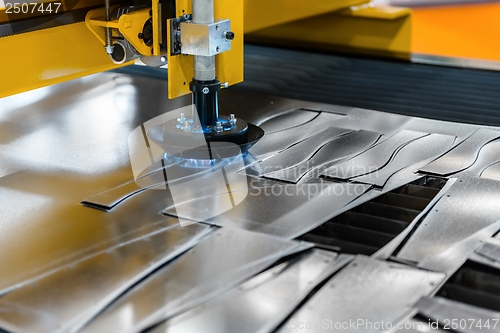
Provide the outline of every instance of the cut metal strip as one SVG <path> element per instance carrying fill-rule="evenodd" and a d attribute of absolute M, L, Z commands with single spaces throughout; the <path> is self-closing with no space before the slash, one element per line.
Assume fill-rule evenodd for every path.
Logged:
<path fill-rule="evenodd" d="M 247 171 L 247 173 L 255 176 L 260 176 L 293 166 L 310 158 L 314 155 L 316 151 L 333 139 L 342 135 L 343 135 L 353 131 L 351 130 L 333 127 L 330 127 L 323 130 L 295 145 L 271 157 L 251 166 Z"/>
<path fill-rule="evenodd" d="M 422 297 L 429 295 L 444 278 L 444 274 L 424 271 L 412 268 L 408 266 L 368 258 L 364 256 L 357 256 L 355 260 L 337 274 L 294 314 L 289 321 L 278 332 L 294 332 L 298 331 L 297 323 L 311 323 L 311 329 L 307 332 L 324 332 L 322 324 L 326 318 L 328 323 L 356 323 L 356 327 L 349 326 L 329 328 L 338 332 L 379 332 L 385 330 L 378 326 L 373 325 L 373 323 L 395 323 Z"/>
<path fill-rule="evenodd" d="M 299 259 L 293 259 L 263 273 L 237 288 L 232 290 L 158 326 L 150 331 L 155 333 L 166 332 L 172 333 L 197 332 L 211 332 L 215 333 L 228 332 L 252 333 L 257 332 L 271 332 L 284 320 L 317 285 L 351 261 L 353 257 L 320 250 L 315 250 Z"/>
<path fill-rule="evenodd" d="M 184 228 L 178 227 L 157 233 L 106 252 L 101 253 L 46 276 L 28 285 L 23 286 L 0 298 L 0 325 L 17 332 L 75 332 L 88 321 L 129 288 L 156 269 L 185 251 L 194 246 L 211 232 L 211 228 L 197 223 Z"/>
<path fill-rule="evenodd" d="M 378 144 L 359 155 L 345 162 L 333 166 L 324 171 L 322 174 L 327 177 L 346 180 L 351 178 L 360 176 L 379 170 L 390 162 L 396 152 L 405 145 L 412 141 L 430 134 L 426 133 L 406 130 L 402 130 L 393 136 Z"/>
<path fill-rule="evenodd" d="M 261 124 L 259 126 L 265 131 L 266 135 L 276 132 L 285 130 L 303 125 L 311 121 L 319 116 L 320 112 L 302 109 L 297 109 L 290 112 L 284 113 L 286 114 L 281 114 L 273 118 L 267 120 Z"/>
<path fill-rule="evenodd" d="M 456 179 L 450 179 L 443 187 L 434 197 L 420 214 L 416 216 L 408 226 L 397 236 L 390 242 L 377 252 L 371 256 L 372 257 L 385 260 L 389 258 L 397 249 L 400 245 L 411 232 L 415 227 L 419 223 L 436 204 L 448 191 L 452 186 L 455 183 Z"/>
<path fill-rule="evenodd" d="M 379 170 L 360 177 L 352 178 L 351 181 L 369 184 L 380 187 L 383 187 L 391 176 L 404 168 L 409 167 L 417 163 L 423 162 L 427 162 L 446 152 L 452 146 L 455 141 L 456 137 L 438 134 L 431 134 L 417 139 L 409 143 L 396 152 L 395 157 L 385 166 Z"/>
<path fill-rule="evenodd" d="M 422 172 L 445 176 L 450 175 L 465 170 L 474 164 L 482 147 L 488 143 L 500 137 L 500 131 L 481 128 L 441 157 L 432 162 L 419 170 Z"/>
<path fill-rule="evenodd" d="M 448 299 L 440 297 L 432 297 L 434 298 L 423 297 L 416 304 L 420 314 L 434 321 L 438 321 L 442 324 L 449 322 L 448 328 L 452 328 L 452 320 L 458 324 L 453 326 L 458 326 L 458 332 L 471 333 L 481 333 L 485 331 L 485 329 L 489 332 L 500 332 L 500 325 L 495 325 L 496 319 L 500 318 L 500 312 L 493 311 L 488 309 L 481 308 L 458 302 Z M 481 323 L 485 324 L 488 321 L 492 325 L 486 329 Z M 466 324 L 464 326 L 464 320 Z"/>
<path fill-rule="evenodd" d="M 454 244 L 445 251 L 425 257 L 418 265 L 421 268 L 434 271 L 438 271 L 446 273 L 447 277 L 451 277 L 466 261 L 474 252 L 482 242 L 485 242 L 493 236 L 500 228 L 500 220 L 488 226 L 487 226 L 468 237 Z"/>
<path fill-rule="evenodd" d="M 296 164 L 290 168 L 263 175 L 267 178 L 275 179 L 289 182 L 296 183 L 313 168 L 317 168 L 326 163 L 339 161 L 341 159 L 347 158 L 360 153 L 378 141 L 381 136 L 374 132 L 361 130 L 349 133 L 348 133 L 330 141 L 322 147 L 309 159 Z M 287 166 L 281 165 L 284 169 Z M 288 149 L 291 150 L 295 148 L 295 147 Z"/>
<path fill-rule="evenodd" d="M 303 125 L 296 127 L 268 134 L 267 134 L 248 151 L 255 156 L 259 156 L 265 154 L 282 150 L 295 144 L 329 127 L 334 126 L 339 119 L 345 118 L 344 116 L 331 113 L 323 112 L 311 121 Z"/>
<path fill-rule="evenodd" d="M 479 247 L 476 251 L 476 253 L 484 257 L 494 261 L 500 263 L 500 246 L 495 244 L 489 243 L 483 243 L 483 245 Z"/>
<path fill-rule="evenodd" d="M 412 236 L 404 246 L 399 254 L 398 258 L 415 262 L 421 262 L 425 257 L 446 251 L 454 244 L 472 235 L 482 229 L 494 223 L 500 219 L 500 182 L 486 179 L 471 177 L 465 177 L 455 182 L 445 195 L 439 201 L 422 221 Z"/>
<path fill-rule="evenodd" d="M 238 285 L 243 281 L 260 272 L 282 257 L 304 249 L 303 244 L 274 237 L 230 228 L 222 228 L 205 240 L 173 262 L 156 272 L 148 278 L 135 286 L 126 294 L 110 306 L 80 332 L 105 333 L 112 332 L 138 332 L 190 309 Z"/>
<path fill-rule="evenodd" d="M 500 141 L 496 141 L 487 144 L 481 148 L 478 154 L 477 159 L 472 166 L 454 175 L 454 177 L 468 176 L 473 177 L 480 177 L 484 170 L 493 165 L 500 162 Z"/>
<path fill-rule="evenodd" d="M 497 163 L 492 165 L 488 167 L 481 173 L 480 177 L 490 179 L 496 180 L 500 181 L 500 162 Z"/>
<path fill-rule="evenodd" d="M 105 210 L 110 210 L 114 208 L 119 204 L 129 198 L 144 191 L 154 189 L 160 189 L 165 190 L 167 184 L 177 183 L 183 181 L 195 178 L 203 179 L 214 174 L 214 171 L 224 167 L 230 166 L 233 159 L 222 159 L 207 167 L 194 168 L 186 165 L 191 162 L 195 163 L 195 161 L 186 160 L 185 162 L 179 162 L 165 164 L 159 168 L 136 180 L 133 180 L 119 186 L 86 199 L 81 202 L 84 205 L 95 208 Z M 175 176 L 168 180 L 167 176 Z M 157 166 L 162 164 L 158 163 L 154 164 Z M 210 181 L 206 184 L 212 184 Z"/>
<path fill-rule="evenodd" d="M 247 230 L 255 231 L 290 239 L 297 237 L 315 228 L 337 214 L 343 207 L 366 192 L 371 186 L 362 184 L 320 182 L 315 184 L 287 185 L 278 184 L 266 187 L 254 187 L 251 181 L 248 195 L 242 203 L 228 211 L 224 205 L 224 199 L 219 196 L 212 196 L 185 203 L 190 208 L 182 207 L 170 207 L 164 210 L 164 214 L 197 221 L 205 221 L 212 224 L 223 226 L 231 226 Z M 206 216 L 216 216 L 207 220 Z M 179 211 L 184 214 L 179 216 Z"/>
<path fill-rule="evenodd" d="M 494 259 L 496 252 L 492 252 L 481 254 L 477 251 L 482 251 L 480 246 L 468 259 L 468 260 L 488 266 L 494 267 L 500 270 L 500 258 Z M 500 234 L 497 234 L 495 238 L 490 238 L 483 242 L 485 244 L 489 244 L 487 245 L 496 248 L 500 248 L 500 237 L 499 239 Z"/>

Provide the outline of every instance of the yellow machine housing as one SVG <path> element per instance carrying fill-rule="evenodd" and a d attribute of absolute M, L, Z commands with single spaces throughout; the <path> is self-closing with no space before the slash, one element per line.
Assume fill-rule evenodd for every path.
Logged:
<path fill-rule="evenodd" d="M 120 64 L 113 63 L 104 50 L 104 28 L 112 28 L 114 37 L 118 38 L 118 33 L 130 43 L 141 57 L 165 56 L 168 60 L 168 97 L 173 98 L 190 93 L 189 83 L 193 76 L 193 57 L 189 55 L 173 55 L 170 51 L 170 20 L 175 17 L 162 17 L 158 0 L 153 0 L 150 7 L 124 14 L 117 19 L 105 21 L 103 1 L 85 0 L 70 8 L 63 3 L 60 14 L 70 14 L 76 11 L 85 11 L 85 16 L 82 20 L 44 28 L 34 24 L 30 27 L 30 20 L 45 15 L 40 13 L 30 14 L 8 15 L 5 8 L 0 9 L 0 24 L 22 23 L 28 26 L 28 30 L 0 37 L 0 48 L 2 56 L 0 67 L 4 84 L 0 92 L 0 97 L 6 96 L 100 72 L 134 64 L 133 60 Z M 216 74 L 219 81 L 232 85 L 243 81 L 243 34 L 247 34 L 250 41 L 286 45 L 299 43 L 304 47 L 367 53 L 408 59 L 410 52 L 411 14 L 409 10 L 389 7 L 375 8 L 365 4 L 365 0 L 310 1 L 294 0 L 281 0 L 272 2 L 261 0 L 214 0 L 215 19 L 231 19 L 231 30 L 235 33 L 231 51 L 216 55 Z M 149 18 L 153 21 L 153 45 L 146 45 L 138 36 Z M 175 0 L 175 13 L 176 17 L 191 13 L 192 0 Z M 168 41 L 166 49 L 161 49 L 159 40 L 164 40 L 165 34 Z M 113 9 L 121 5 L 118 1 L 112 1 Z M 163 20 L 167 20 L 166 31 L 162 31 Z"/>

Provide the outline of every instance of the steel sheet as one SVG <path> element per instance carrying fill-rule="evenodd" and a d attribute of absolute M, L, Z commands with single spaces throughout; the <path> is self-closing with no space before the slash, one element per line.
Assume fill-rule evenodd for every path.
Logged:
<path fill-rule="evenodd" d="M 357 256 L 355 260 L 338 273 L 324 286 L 300 309 L 290 319 L 278 332 L 294 332 L 299 331 L 297 323 L 309 323 L 311 327 L 310 332 L 324 332 L 322 325 L 326 319 L 327 325 L 333 325 L 333 329 L 337 332 L 378 332 L 383 330 L 381 323 L 394 323 L 408 311 L 410 311 L 413 306 L 421 297 L 429 295 L 444 278 L 444 274 L 424 271 L 416 269 L 403 265 L 372 259 L 362 256 Z M 343 323 L 358 323 L 359 319 L 364 320 L 361 324 L 342 326 Z"/>

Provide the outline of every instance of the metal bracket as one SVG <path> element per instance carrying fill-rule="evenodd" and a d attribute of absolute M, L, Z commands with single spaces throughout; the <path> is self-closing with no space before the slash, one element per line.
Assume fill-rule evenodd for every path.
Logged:
<path fill-rule="evenodd" d="M 170 20 L 170 30 L 171 34 L 170 43 L 170 54 L 172 55 L 176 55 L 181 54 L 182 43 L 181 42 L 181 33 L 180 29 L 181 25 L 181 22 L 186 22 L 191 21 L 193 15 L 189 14 L 185 14 L 185 15 Z"/>
<path fill-rule="evenodd" d="M 183 22 L 180 24 L 181 28 L 181 52 L 185 54 L 210 57 L 231 50 L 231 41 L 234 37 L 234 33 L 230 31 L 230 19 L 221 19 L 209 24 L 197 24 L 189 22 Z M 230 34 L 230 38 L 226 37 Z"/>

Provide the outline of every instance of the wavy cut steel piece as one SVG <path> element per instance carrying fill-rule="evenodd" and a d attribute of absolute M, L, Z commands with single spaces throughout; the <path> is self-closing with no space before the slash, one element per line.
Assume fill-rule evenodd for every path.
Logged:
<path fill-rule="evenodd" d="M 270 332 L 277 328 L 311 291 L 320 283 L 351 261 L 354 257 L 320 250 L 314 250 L 298 258 L 292 259 L 255 277 L 243 285 L 205 303 L 152 329 L 151 333 L 166 333 L 205 332 L 210 333 L 237 332 L 241 333 Z"/>
<path fill-rule="evenodd" d="M 330 178 L 347 180 L 352 178 L 361 176 L 378 170 L 388 164 L 394 156 L 397 151 L 410 142 L 430 134 L 426 133 L 406 130 L 402 130 L 393 136 L 381 142 L 359 155 L 345 162 L 334 165 L 323 172 L 322 175 Z"/>
<path fill-rule="evenodd" d="M 345 116 L 332 113 L 322 112 L 311 121 L 300 126 L 295 127 L 264 135 L 265 136 L 248 151 L 255 156 L 259 156 L 261 155 L 279 151 L 291 146 L 329 127 L 334 126 L 338 120 L 345 118 Z"/>
<path fill-rule="evenodd" d="M 355 260 L 348 265 L 332 278 L 283 325 L 279 332 L 295 332 L 299 331 L 297 323 L 310 323 L 311 328 L 307 332 L 324 332 L 322 325 L 325 319 L 332 325 L 330 329 L 336 332 L 379 332 L 388 329 L 380 327 L 380 323 L 395 323 L 422 297 L 430 295 L 444 279 L 444 274 L 419 270 L 408 266 L 370 258 L 363 256 L 357 256 Z M 358 323 L 356 327 L 352 328 L 351 322 Z M 341 323 L 340 327 L 334 324 Z M 347 326 L 341 325 L 348 322 Z M 357 320 L 363 319 L 362 323 Z M 378 322 L 378 326 L 373 324 Z"/>
<path fill-rule="evenodd" d="M 309 159 L 296 164 L 290 168 L 271 173 L 264 174 L 264 177 L 294 183 L 299 182 L 302 177 L 311 171 L 327 163 L 334 163 L 339 160 L 347 158 L 362 152 L 374 144 L 380 139 L 381 135 L 377 133 L 369 131 L 359 130 L 360 131 L 351 132 L 334 139 L 323 146 Z M 294 148 L 293 146 L 290 150 Z"/>
<path fill-rule="evenodd" d="M 277 116 L 267 120 L 261 124 L 259 126 L 265 131 L 266 135 L 276 132 L 285 130 L 303 125 L 313 120 L 318 117 L 321 112 L 317 111 L 302 109 L 296 109 L 291 111 Z"/>
<path fill-rule="evenodd" d="M 447 176 L 464 170 L 472 166 L 476 161 L 481 148 L 493 140 L 500 138 L 500 131 L 481 128 L 442 156 L 420 169 L 421 172 L 438 175 Z"/>
<path fill-rule="evenodd" d="M 410 142 L 397 151 L 393 159 L 381 169 L 363 176 L 352 178 L 351 181 L 374 185 L 374 186 L 383 187 L 387 182 L 389 178 L 397 172 L 405 168 L 421 162 L 427 162 L 441 155 L 450 148 L 451 148 L 457 137 L 438 134 L 430 134 Z"/>
<path fill-rule="evenodd" d="M 151 172 L 137 180 L 133 180 L 119 186 L 86 199 L 81 202 L 83 205 L 103 210 L 108 211 L 114 208 L 119 204 L 131 197 L 147 190 L 156 190 L 160 189 L 165 190 L 168 184 L 174 184 L 196 178 L 210 177 L 214 171 L 231 165 L 234 158 L 229 159 L 224 159 L 216 161 L 208 166 L 197 168 L 184 164 L 190 164 L 190 159 L 183 162 L 179 161 L 174 163 L 166 164 L 155 171 Z M 167 179 L 171 175 L 175 175 L 174 179 Z"/>
<path fill-rule="evenodd" d="M 310 247 L 311 245 L 231 228 L 222 228 L 192 249 L 170 264 L 162 268 L 146 279 L 135 286 L 103 312 L 80 332 L 107 333 L 111 331 L 124 333 L 131 332 L 138 332 L 190 309 L 238 285 L 243 281 L 260 272 L 282 257 Z"/>
<path fill-rule="evenodd" d="M 480 176 L 481 178 L 485 178 L 489 179 L 496 180 L 500 181 L 500 162 L 497 163 L 492 165 L 491 165 L 485 169 L 483 171 Z"/>
<path fill-rule="evenodd" d="M 209 234 L 211 228 L 198 224 L 183 228 L 179 227 L 169 229 L 132 242 L 106 252 L 98 254 L 41 278 L 31 284 L 23 286 L 0 298 L 0 327 L 16 332 L 52 332 L 56 333 L 75 332 L 133 285 L 162 265 L 194 246 Z"/>
<path fill-rule="evenodd" d="M 351 130 L 333 127 L 329 127 L 304 140 L 299 143 L 276 154 L 266 159 L 259 163 L 253 165 L 246 169 L 247 174 L 250 174 L 256 176 L 260 176 L 293 166 L 294 165 L 309 159 L 323 146 L 333 139 L 352 132 Z"/>
<path fill-rule="evenodd" d="M 332 217 L 346 205 L 364 194 L 371 186 L 363 184 L 334 183 L 326 182 L 298 185 L 286 184 L 277 184 L 266 187 L 253 187 L 252 182 L 248 195 L 244 201 L 230 210 L 226 210 L 222 201 L 216 195 L 189 202 L 189 209 L 177 209 L 185 214 L 180 218 L 201 221 L 221 226 L 230 226 L 277 236 L 292 239 L 315 228 Z M 163 211 L 165 215 L 178 216 L 178 212 L 173 206 Z M 216 216 L 210 219 L 206 219 L 207 215 Z"/>
<path fill-rule="evenodd" d="M 500 219 L 500 182 L 491 180 L 473 177 L 464 177 L 455 182 L 446 195 L 442 197 L 421 223 L 399 253 L 398 258 L 415 262 L 420 262 L 425 258 L 445 251 L 458 242 L 463 240 Z"/>
<path fill-rule="evenodd" d="M 460 177 L 464 176 L 473 177 L 480 177 L 487 168 L 499 162 L 500 162 L 500 141 L 495 141 L 487 144 L 482 147 L 479 152 L 476 160 L 473 165 L 462 171 L 455 174 L 454 173 L 454 177 Z"/>

